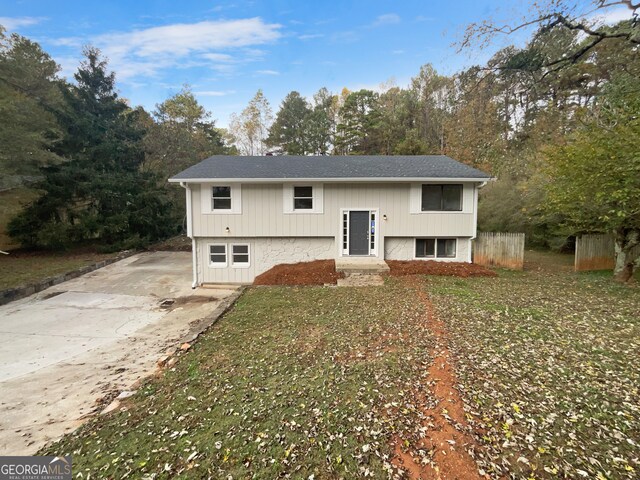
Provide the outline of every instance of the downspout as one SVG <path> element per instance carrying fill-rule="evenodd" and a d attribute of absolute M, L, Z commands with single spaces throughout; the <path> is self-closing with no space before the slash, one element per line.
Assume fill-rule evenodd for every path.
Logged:
<path fill-rule="evenodd" d="M 192 240 L 192 266 L 193 276 L 192 289 L 195 289 L 199 285 L 197 269 L 197 247 L 193 232 L 193 223 L 192 200 L 192 192 L 188 183 L 184 182 L 180 182 L 180 185 L 186 190 L 186 207 L 187 209 L 186 213 L 187 219 L 187 236 Z"/>
<path fill-rule="evenodd" d="M 479 189 L 485 186 L 488 182 L 482 182 L 476 186 L 474 183 L 474 197 L 473 228 L 473 235 L 471 238 L 471 242 L 470 247 L 473 245 L 473 241 L 477 236 L 477 223 L 478 201 L 478 193 Z M 472 263 L 472 248 L 469 249 L 469 254 L 468 259 L 469 263 Z"/>

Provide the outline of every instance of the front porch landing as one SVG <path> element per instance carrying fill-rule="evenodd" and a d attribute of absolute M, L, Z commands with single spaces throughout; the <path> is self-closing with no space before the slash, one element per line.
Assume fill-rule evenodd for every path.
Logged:
<path fill-rule="evenodd" d="M 336 271 L 345 273 L 345 275 L 358 274 L 375 274 L 388 273 L 390 269 L 384 260 L 374 257 L 340 257 L 335 260 L 336 267 Z"/>

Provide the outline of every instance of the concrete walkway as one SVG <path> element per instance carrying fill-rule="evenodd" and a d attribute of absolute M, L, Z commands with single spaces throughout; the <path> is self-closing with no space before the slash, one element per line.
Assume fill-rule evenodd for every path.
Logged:
<path fill-rule="evenodd" d="M 134 382 L 154 372 L 158 358 L 188 332 L 190 324 L 210 314 L 223 298 L 233 293 L 234 289 L 191 289 L 191 254 L 183 252 L 155 252 L 139 254 L 21 300 L 0 307 L 0 455 L 29 455 L 48 442 L 75 428 L 103 405 L 95 400 L 112 396 L 114 392 L 129 389 Z M 161 306 L 162 299 L 175 299 L 170 306 Z"/>

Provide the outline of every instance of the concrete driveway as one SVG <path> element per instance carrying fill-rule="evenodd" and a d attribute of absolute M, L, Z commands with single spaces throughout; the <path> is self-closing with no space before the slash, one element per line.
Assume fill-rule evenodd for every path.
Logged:
<path fill-rule="evenodd" d="M 104 406 L 98 399 L 109 398 L 116 392 L 129 389 L 134 382 L 154 372 L 157 361 L 169 347 L 175 346 L 188 331 L 191 324 L 208 316 L 223 299 L 233 293 L 233 287 L 191 289 L 191 254 L 184 252 L 152 252 L 133 256 L 73 280 L 60 284 L 27 298 L 0 307 L 0 455 L 30 455 L 46 443 L 77 427 L 88 417 Z M 164 299 L 176 300 L 171 306 L 161 305 Z"/>

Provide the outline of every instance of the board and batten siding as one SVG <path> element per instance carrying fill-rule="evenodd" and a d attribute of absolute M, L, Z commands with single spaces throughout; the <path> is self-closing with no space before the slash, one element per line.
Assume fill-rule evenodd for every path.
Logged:
<path fill-rule="evenodd" d="M 464 183 L 463 194 L 463 210 L 459 212 L 445 212 L 411 213 L 420 191 L 419 184 L 401 183 L 373 183 L 367 184 L 345 183 L 326 183 L 323 187 L 323 213 L 284 213 L 283 202 L 283 184 L 241 184 L 241 213 L 212 214 L 202 212 L 202 192 L 208 196 L 210 184 L 192 185 L 193 233 L 195 237 L 330 237 L 335 238 L 341 235 L 341 209 L 378 209 L 378 234 L 382 237 L 422 237 L 426 236 L 459 237 L 472 237 L 475 233 L 474 203 L 476 187 L 474 183 Z"/>

